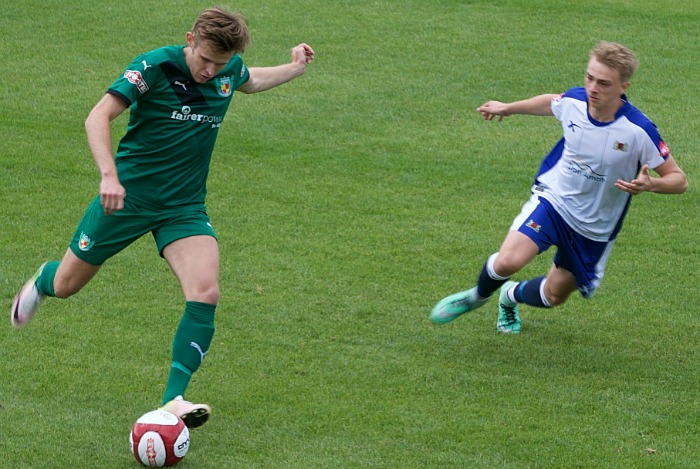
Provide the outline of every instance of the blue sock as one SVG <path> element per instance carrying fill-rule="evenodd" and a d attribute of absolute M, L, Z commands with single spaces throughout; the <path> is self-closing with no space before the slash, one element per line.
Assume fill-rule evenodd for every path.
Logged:
<path fill-rule="evenodd" d="M 515 288 L 513 295 L 516 302 L 542 308 L 547 308 L 551 307 L 544 297 L 544 293 L 542 291 L 542 286 L 546 278 L 543 276 L 533 279 L 520 282 Z"/>

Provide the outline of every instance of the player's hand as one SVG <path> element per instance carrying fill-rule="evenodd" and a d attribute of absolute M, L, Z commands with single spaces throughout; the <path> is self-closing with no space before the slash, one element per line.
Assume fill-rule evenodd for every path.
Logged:
<path fill-rule="evenodd" d="M 507 110 L 507 105 L 501 102 L 491 100 L 493 101 L 489 101 L 477 108 L 477 110 L 482 116 L 486 120 L 493 120 L 493 118 L 497 116 L 499 117 L 498 122 L 502 121 L 504 117 L 511 115 Z"/>
<path fill-rule="evenodd" d="M 617 188 L 633 195 L 637 195 L 643 192 L 650 190 L 652 185 L 651 177 L 649 175 L 649 169 L 647 164 L 642 166 L 641 170 L 636 179 L 628 182 L 620 179 L 614 184 Z"/>
<path fill-rule="evenodd" d="M 291 52 L 292 56 L 292 62 L 294 63 L 309 64 L 314 61 L 315 53 L 309 45 L 303 43 L 294 47 Z"/>
<path fill-rule="evenodd" d="M 116 177 L 112 177 L 108 178 L 103 178 L 100 184 L 100 201 L 104 211 L 105 215 L 109 216 L 115 212 L 123 209 L 126 192 L 124 188 Z"/>

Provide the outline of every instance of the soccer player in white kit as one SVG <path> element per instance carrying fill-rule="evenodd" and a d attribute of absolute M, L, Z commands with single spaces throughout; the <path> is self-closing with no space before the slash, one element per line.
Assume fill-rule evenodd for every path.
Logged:
<path fill-rule="evenodd" d="M 474 288 L 445 297 L 433 309 L 430 317 L 433 322 L 443 324 L 481 306 L 500 288 L 497 328 L 502 333 L 519 333 L 521 329 L 518 303 L 547 308 L 562 304 L 578 289 L 584 298 L 590 298 L 600 284 L 607 260 L 633 196 L 646 191 L 667 194 L 683 193 L 687 188 L 686 176 L 674 160 L 653 122 L 627 100 L 626 93 L 638 64 L 635 53 L 620 44 L 601 42 L 591 51 L 585 77 L 585 87 L 572 88 L 563 94 L 545 94 L 521 101 L 507 103 L 488 101 L 476 110 L 487 120 L 518 114 L 553 116 L 560 120 L 563 136 L 543 161 L 536 177 L 531 197 L 513 223 L 499 250 L 486 260 Z M 558 247 L 552 265 L 547 275 L 519 282 L 510 281 L 510 277 L 551 246 Z M 650 168 L 659 176 L 651 178 Z"/>

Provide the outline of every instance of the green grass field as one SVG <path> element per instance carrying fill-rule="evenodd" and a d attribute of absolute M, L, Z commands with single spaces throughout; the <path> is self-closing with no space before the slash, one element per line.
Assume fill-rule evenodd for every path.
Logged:
<path fill-rule="evenodd" d="M 308 41 L 318 56 L 304 77 L 265 94 L 236 96 L 221 132 L 209 182 L 208 208 L 220 240 L 222 293 L 212 351 L 190 385 L 187 397 L 213 406 L 211 423 L 192 432 L 192 447 L 179 468 L 687 468 L 700 465 L 700 334 L 698 330 L 698 175 L 700 14 L 696 0 L 469 0 L 241 1 L 227 6 L 245 12 L 254 40 L 244 59 L 249 66 L 285 63 L 294 44 Z M 637 196 L 608 265 L 602 287 L 591 302 L 577 296 L 561 308 L 546 311 L 522 308 L 523 334 L 510 337 L 496 334 L 496 302 L 445 327 L 428 321 L 429 309 L 444 296 L 472 285 L 485 258 L 497 248 L 527 195 L 540 160 L 560 136 L 556 119 L 519 116 L 500 123 L 482 121 L 475 108 L 488 99 L 513 100 L 582 84 L 588 50 L 600 39 L 623 42 L 637 52 L 642 63 L 629 92 L 630 99 L 656 122 L 676 159 L 689 176 L 690 190 L 683 196 Z M 169 2 L 8 0 L 2 4 L 0 30 L 5 43 L 0 54 L 0 201 L 4 228 L 0 231 L 0 295 L 7 313 L 17 290 L 43 260 L 60 258 L 85 207 L 97 193 L 99 179 L 85 140 L 83 122 L 91 107 L 137 54 L 163 45 L 182 43 L 198 11 L 217 3 L 175 0 Z M 184 306 L 180 288 L 147 236 L 107 263 L 95 280 L 71 300 L 47 300 L 34 323 L 20 330 L 0 326 L 0 468 L 137 468 L 127 438 L 134 419 L 159 404 L 168 372 L 171 338 Z M 545 253 L 515 278 L 544 274 L 553 253 Z M 125 115 L 112 126 L 119 135 L 127 125 Z"/>

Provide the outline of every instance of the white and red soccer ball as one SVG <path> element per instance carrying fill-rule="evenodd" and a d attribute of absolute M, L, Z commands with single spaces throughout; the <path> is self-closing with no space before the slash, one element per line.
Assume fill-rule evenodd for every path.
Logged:
<path fill-rule="evenodd" d="M 174 466 L 187 454 L 190 442 L 189 431 L 182 419 L 169 412 L 159 409 L 145 414 L 138 419 L 133 426 L 130 435 L 130 443 L 132 452 L 136 460 L 148 467 L 157 467 Z"/>

